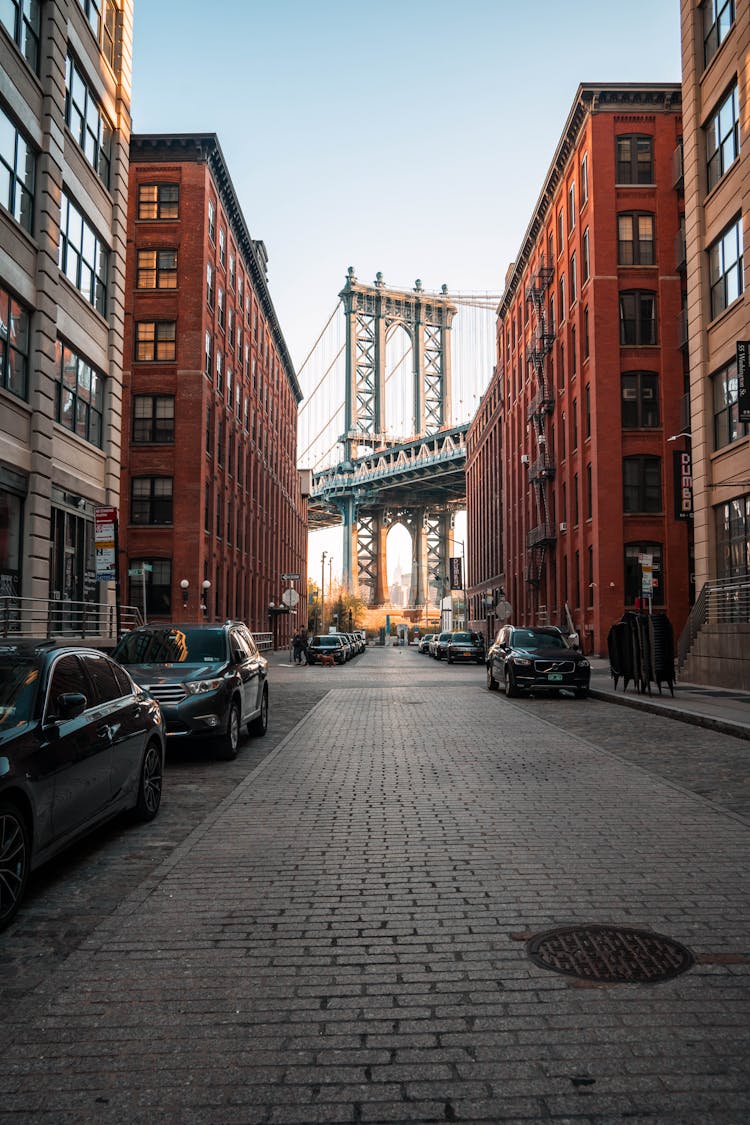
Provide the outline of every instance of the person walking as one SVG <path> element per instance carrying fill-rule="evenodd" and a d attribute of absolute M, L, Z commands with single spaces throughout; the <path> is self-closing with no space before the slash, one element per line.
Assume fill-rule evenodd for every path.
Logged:
<path fill-rule="evenodd" d="M 301 633 L 298 631 L 294 633 L 293 640 L 293 651 L 294 663 L 300 665 L 302 662 L 302 657 L 303 645 Z"/>

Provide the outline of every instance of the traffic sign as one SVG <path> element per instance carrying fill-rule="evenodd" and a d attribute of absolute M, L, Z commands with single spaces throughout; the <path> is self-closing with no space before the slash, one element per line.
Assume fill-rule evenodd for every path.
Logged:
<path fill-rule="evenodd" d="M 281 575 L 282 581 L 296 581 L 300 580 L 300 573 L 286 573 Z"/>
<path fill-rule="evenodd" d="M 142 577 L 144 572 L 142 568 L 130 568 L 128 571 L 128 577 Z"/>
<path fill-rule="evenodd" d="M 299 594 L 293 589 L 289 588 L 282 593 L 282 601 L 287 607 L 295 607 L 299 601 Z"/>

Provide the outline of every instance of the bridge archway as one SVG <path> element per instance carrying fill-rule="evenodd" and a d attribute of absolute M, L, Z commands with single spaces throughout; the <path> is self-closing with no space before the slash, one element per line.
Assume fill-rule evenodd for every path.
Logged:
<path fill-rule="evenodd" d="M 416 433 L 415 416 L 415 392 L 414 381 L 411 375 L 413 368 L 413 336 L 403 323 L 397 322 L 390 325 L 386 334 L 386 350 L 383 382 L 385 398 L 384 420 L 386 433 L 402 439 L 410 437 Z"/>

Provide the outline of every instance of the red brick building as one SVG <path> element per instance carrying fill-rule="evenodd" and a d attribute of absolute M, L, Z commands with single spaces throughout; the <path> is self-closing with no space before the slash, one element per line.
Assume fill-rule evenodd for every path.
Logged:
<path fill-rule="evenodd" d="M 481 602 L 484 589 L 502 583 L 516 623 L 576 625 L 587 652 L 605 652 L 608 628 L 641 598 L 651 565 L 654 610 L 665 610 L 679 633 L 690 609 L 689 558 L 690 496 L 683 441 L 669 441 L 684 430 L 687 357 L 684 328 L 685 282 L 684 209 L 677 160 L 682 140 L 679 84 L 618 85 L 580 86 L 498 310 L 496 371 L 485 399 L 497 395 L 503 406 L 490 417 L 481 406 L 468 437 L 468 462 L 487 441 L 486 426 L 496 429 L 495 489 L 483 490 L 469 471 L 467 495 L 472 619 L 479 625 L 485 615 Z M 494 559 L 488 572 L 478 547 L 491 524 L 487 498 L 502 493 L 503 570 Z"/>
<path fill-rule="evenodd" d="M 122 589 L 131 605 L 142 605 L 142 579 L 128 574 L 145 564 L 148 619 L 181 620 L 240 618 L 255 632 L 270 630 L 270 604 L 280 605 L 282 574 L 306 574 L 306 520 L 296 462 L 298 405 L 302 396 L 269 293 L 265 245 L 250 236 L 216 135 L 132 135 L 128 220 L 120 533 Z M 278 640 L 283 641 L 296 618 L 278 618 Z"/>

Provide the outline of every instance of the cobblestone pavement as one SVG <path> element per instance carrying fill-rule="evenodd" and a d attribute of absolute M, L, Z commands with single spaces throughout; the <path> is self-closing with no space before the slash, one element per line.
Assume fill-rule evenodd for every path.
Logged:
<path fill-rule="evenodd" d="M 71 955 L 37 975 L 33 989 L 3 1008 L 0 1119 L 24 1122 L 221 1123 L 611 1121 L 737 1124 L 750 1119 L 748 743 L 595 700 L 508 700 L 485 689 L 482 668 L 448 668 L 408 650 L 377 649 L 342 669 L 274 669 L 279 694 L 298 700 L 304 719 L 254 770 L 241 754 L 225 796 L 196 794 L 191 832 L 184 838 L 184 819 L 129 880 L 118 871 L 131 860 L 126 846 L 104 839 L 120 890 L 109 898 L 85 890 L 94 846 L 39 889 L 19 921 L 33 942 L 32 919 L 58 894 L 73 935 Z M 686 944 L 698 958 L 691 971 L 659 985 L 591 985 L 538 968 L 527 956 L 522 936 L 566 924 L 602 922 L 653 929 Z M 82 884 L 89 920 L 79 927 L 70 882 Z M 220 765 L 185 763 L 185 774 L 213 773 Z M 91 879 L 106 886 L 108 864 Z M 17 941 L 15 926 L 0 943 Z"/>

